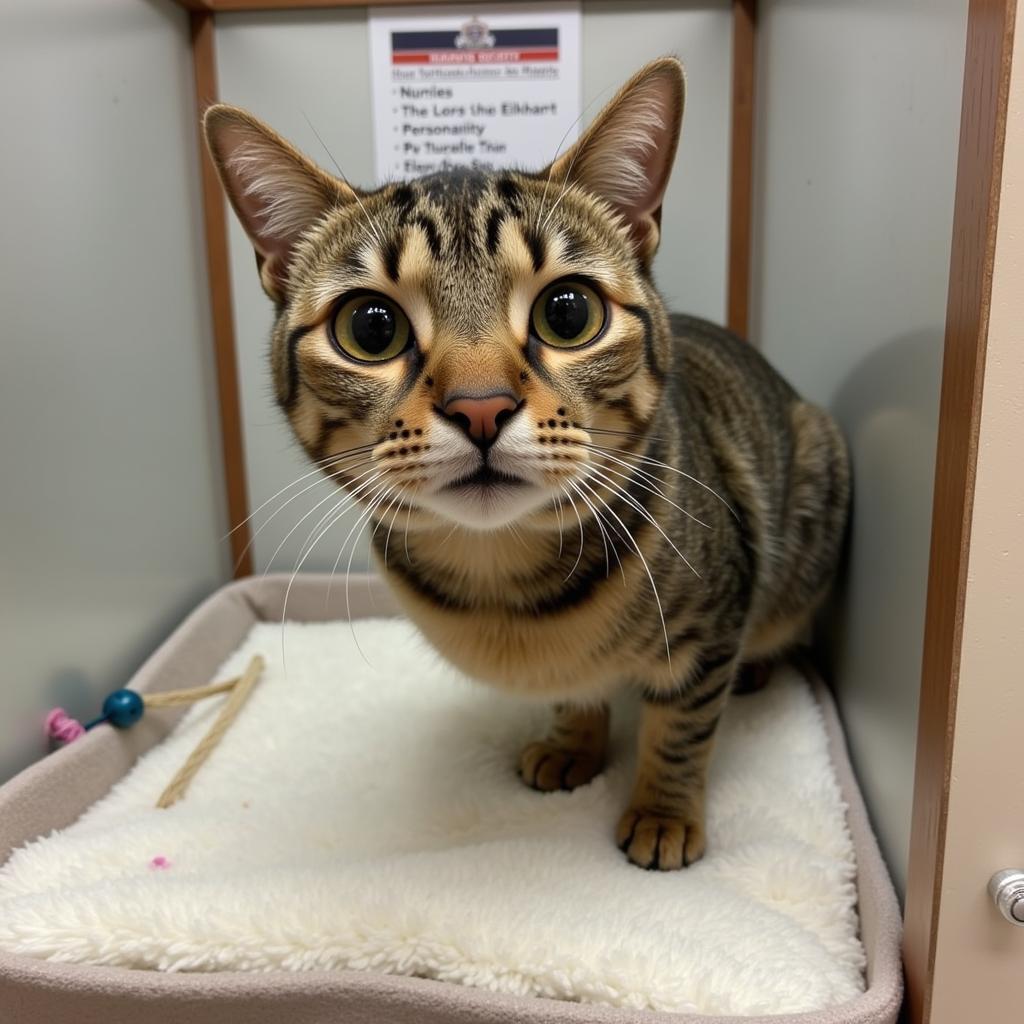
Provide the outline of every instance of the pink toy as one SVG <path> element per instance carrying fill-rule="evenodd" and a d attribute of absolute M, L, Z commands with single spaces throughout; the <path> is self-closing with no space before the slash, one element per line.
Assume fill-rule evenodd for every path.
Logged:
<path fill-rule="evenodd" d="M 63 709 L 58 707 L 51 710 L 47 715 L 45 721 L 45 728 L 47 736 L 51 739 L 64 743 L 69 743 L 84 734 L 86 728 L 78 721 L 69 717 Z"/>

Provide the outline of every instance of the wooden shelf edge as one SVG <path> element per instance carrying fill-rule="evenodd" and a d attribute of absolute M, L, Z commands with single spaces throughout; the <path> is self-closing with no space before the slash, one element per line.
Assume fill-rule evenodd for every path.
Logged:
<path fill-rule="evenodd" d="M 956 708 L 978 440 L 1009 85 L 1016 0 L 971 0 L 969 7 L 939 419 L 911 833 L 904 928 L 904 955 L 910 1024 L 926 1024 L 930 1021 Z"/>

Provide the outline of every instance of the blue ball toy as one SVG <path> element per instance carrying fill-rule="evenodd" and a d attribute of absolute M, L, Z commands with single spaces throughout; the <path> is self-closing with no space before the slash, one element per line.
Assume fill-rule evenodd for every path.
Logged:
<path fill-rule="evenodd" d="M 102 719 L 119 728 L 126 728 L 136 723 L 142 716 L 144 712 L 144 702 L 140 694 L 128 689 L 120 689 L 109 694 L 105 699 L 102 706 Z"/>

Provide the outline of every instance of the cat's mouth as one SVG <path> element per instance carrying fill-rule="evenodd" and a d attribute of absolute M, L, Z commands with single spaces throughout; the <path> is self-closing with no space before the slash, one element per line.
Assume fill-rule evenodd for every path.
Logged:
<path fill-rule="evenodd" d="M 485 461 L 472 470 L 441 486 L 436 491 L 417 494 L 417 501 L 447 519 L 472 529 L 484 531 L 498 529 L 517 520 L 548 501 L 547 491 L 528 479 L 496 468 Z"/>
<path fill-rule="evenodd" d="M 485 463 L 470 475 L 458 479 L 446 485 L 445 490 L 457 490 L 468 487 L 493 488 L 501 486 L 522 486 L 525 482 L 522 478 L 496 470 Z"/>

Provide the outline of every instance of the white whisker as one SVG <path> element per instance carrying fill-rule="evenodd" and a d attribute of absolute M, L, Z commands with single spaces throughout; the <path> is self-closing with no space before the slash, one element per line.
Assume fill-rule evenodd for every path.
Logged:
<path fill-rule="evenodd" d="M 608 538 L 602 521 L 596 509 L 580 488 L 577 487 L 573 481 L 569 481 L 570 485 L 576 490 L 577 494 L 592 512 L 601 534 L 606 566 L 606 580 L 610 575 L 610 563 L 608 542 Z"/>
<path fill-rule="evenodd" d="M 308 547 L 297 561 L 287 586 L 283 604 L 281 622 L 281 641 L 282 667 L 287 679 L 286 644 L 286 636 L 285 625 L 287 617 L 287 610 L 291 589 L 303 565 L 322 538 L 326 535 L 336 522 L 340 520 L 348 510 L 347 506 L 337 513 L 333 519 L 326 525 L 310 544 L 307 539 Z"/>
<path fill-rule="evenodd" d="M 655 598 L 664 635 L 669 671 L 671 672 L 672 668 L 670 644 L 663 610 L 653 575 L 639 545 L 621 519 L 600 495 L 584 481 L 579 481 L 580 485 L 588 489 L 591 493 L 608 511 L 619 524 L 632 544 L 633 548 L 640 560 L 651 585 Z"/>
<path fill-rule="evenodd" d="M 404 549 L 408 566 L 412 567 L 412 563 L 408 545 L 408 538 L 410 526 L 410 520 L 412 508 L 412 504 L 410 502 L 407 508 L 407 512 L 406 523 L 404 531 Z"/>
<path fill-rule="evenodd" d="M 530 549 L 528 544 L 516 528 L 512 522 L 506 524 L 505 528 L 512 533 L 513 536 L 521 546 L 529 550 Z"/>
<path fill-rule="evenodd" d="M 582 518 L 579 513 L 578 509 L 568 490 L 564 491 L 578 519 L 580 530 L 580 539 L 578 555 L 569 573 L 563 582 L 567 582 L 571 578 L 581 559 L 584 547 L 584 527 Z"/>
<path fill-rule="evenodd" d="M 388 555 L 390 539 L 397 516 L 400 512 L 402 507 L 402 496 L 400 492 L 397 499 L 397 506 L 390 522 L 385 541 L 383 561 L 386 570 L 388 566 Z"/>
<path fill-rule="evenodd" d="M 728 502 L 720 494 L 697 478 L 675 467 L 649 456 L 643 456 L 618 449 L 613 449 L 585 442 L 584 447 L 603 452 L 615 452 L 624 457 L 640 461 L 645 464 L 658 466 L 684 477 L 702 488 L 713 496 L 725 506 L 737 521 L 741 521 L 739 515 Z"/>
<path fill-rule="evenodd" d="M 390 493 L 394 485 L 389 485 L 385 482 L 380 484 L 372 492 L 364 493 L 361 499 L 369 504 L 359 515 L 339 549 L 337 557 L 331 571 L 325 598 L 325 602 L 329 601 L 333 584 L 333 579 L 348 542 L 357 529 L 374 509 L 377 499 L 383 494 Z"/>
<path fill-rule="evenodd" d="M 346 612 L 350 625 L 351 635 L 356 646 L 367 665 L 373 667 L 358 641 L 353 618 L 351 614 L 350 595 L 351 568 L 355 552 L 358 546 L 359 539 L 368 524 L 372 519 L 374 511 L 396 490 L 396 485 L 390 485 L 384 493 L 375 500 L 366 511 L 363 518 L 363 524 L 353 540 L 346 571 L 345 589 L 346 605 Z M 333 581 L 333 571 L 331 578 Z"/>
<path fill-rule="evenodd" d="M 316 480 L 286 500 L 266 518 L 260 526 L 255 530 L 239 557 L 239 561 L 254 544 L 260 534 L 285 508 L 304 494 L 313 489 L 322 483 L 332 483 L 337 490 L 338 482 L 329 478 Z M 346 468 L 347 472 L 374 461 L 375 460 L 364 460 Z"/>
<path fill-rule="evenodd" d="M 590 479 L 601 479 L 606 487 L 640 513 L 644 519 L 654 526 L 668 544 L 698 579 L 702 578 L 700 574 L 668 536 L 654 517 L 641 503 L 596 467 L 588 466 Z"/>
<path fill-rule="evenodd" d="M 707 529 L 713 529 L 709 525 L 690 513 L 672 500 L 657 487 L 651 487 L 636 478 L 636 473 L 650 477 L 645 472 L 637 467 L 632 467 L 618 459 L 613 460 L 636 472 L 623 473 L 608 466 L 600 467 L 606 472 L 611 473 L 618 477 L 632 482 L 646 491 L 656 495 L 678 510 L 695 523 Z M 612 457 L 606 455 L 601 455 L 597 457 L 607 459 Z"/>
<path fill-rule="evenodd" d="M 557 503 L 556 508 L 558 516 L 559 532 L 559 542 L 558 557 L 560 561 L 563 551 L 563 508 L 561 496 L 560 496 L 556 498 Z"/>
<path fill-rule="evenodd" d="M 318 502 L 291 528 L 275 550 L 269 561 L 262 575 L 265 577 L 270 570 L 274 561 L 284 546 L 299 527 L 324 504 L 338 496 L 335 490 Z M 354 496 L 365 485 L 361 485 L 354 491 L 349 490 L 348 494 Z M 360 475 L 358 479 L 375 471 L 371 469 Z M 370 483 L 379 477 L 379 473 L 365 483 Z"/>
<path fill-rule="evenodd" d="M 400 485 L 395 485 L 393 489 L 395 494 L 388 506 L 382 514 L 377 524 L 371 534 L 371 545 L 379 530 L 383 524 L 385 518 L 392 508 L 396 506 L 400 507 L 401 501 L 401 494 Z M 376 615 L 377 609 L 376 600 L 374 594 L 374 589 L 372 583 L 368 583 L 368 588 L 371 607 Z M 386 545 L 384 558 L 385 568 L 387 568 L 386 553 Z M 367 575 L 368 581 L 371 574 L 368 571 Z M 394 521 L 394 515 L 392 518 L 392 526 Z"/>
<path fill-rule="evenodd" d="M 357 202 L 364 217 L 365 226 L 372 230 L 379 244 L 384 247 L 385 241 L 378 228 L 373 223 L 365 206 L 357 190 L 351 184 L 310 119 L 303 110 L 304 118 L 337 170 L 338 176 L 351 191 Z"/>
<path fill-rule="evenodd" d="M 612 87 L 607 86 L 595 94 L 565 131 L 556 148 L 554 155 L 549 162 L 548 171 L 545 181 L 545 185 L 537 216 L 534 223 L 534 231 L 538 230 L 541 216 L 543 212 L 554 166 L 565 142 L 569 135 L 595 103 Z M 570 169 L 575 160 L 575 156 L 570 165 Z"/>
<path fill-rule="evenodd" d="M 319 460 L 316 468 L 302 475 L 283 487 L 277 492 L 262 503 L 248 516 L 235 526 L 222 537 L 221 541 L 225 540 L 251 520 L 267 505 L 286 491 L 312 476 L 321 475 L 328 466 L 373 448 L 375 444 L 368 444 L 336 454 L 327 459 Z M 330 478 L 325 476 L 316 482 L 330 482 Z"/>

